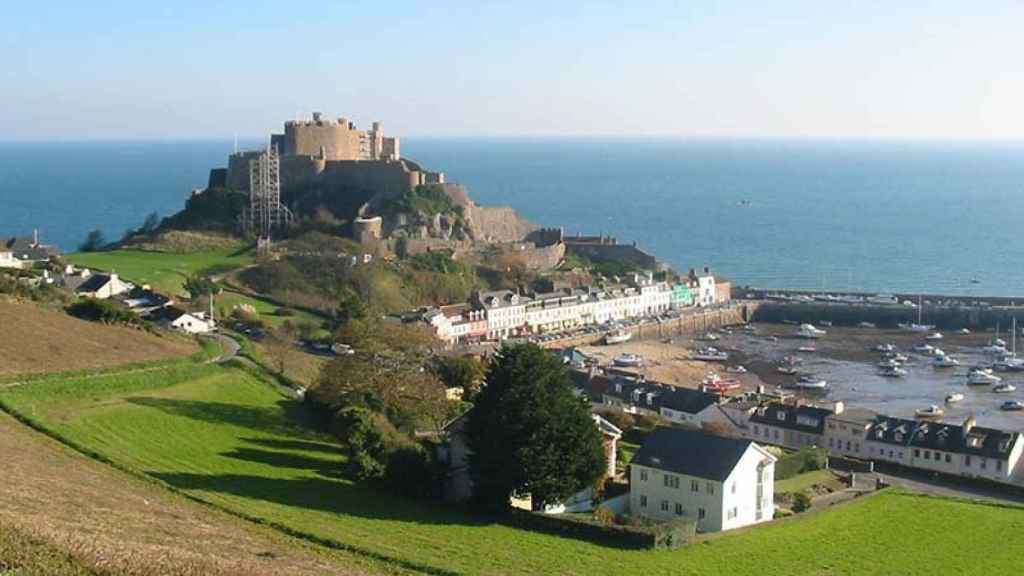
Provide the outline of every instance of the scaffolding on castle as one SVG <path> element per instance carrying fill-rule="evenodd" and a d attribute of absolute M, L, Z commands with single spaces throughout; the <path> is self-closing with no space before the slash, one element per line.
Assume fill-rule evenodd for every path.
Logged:
<path fill-rule="evenodd" d="M 290 223 L 294 216 L 280 201 L 280 161 L 276 146 L 269 146 L 266 151 L 250 161 L 250 206 L 243 210 L 241 221 L 243 227 L 246 231 L 257 235 L 257 245 L 259 252 L 269 250 L 273 231 Z"/>

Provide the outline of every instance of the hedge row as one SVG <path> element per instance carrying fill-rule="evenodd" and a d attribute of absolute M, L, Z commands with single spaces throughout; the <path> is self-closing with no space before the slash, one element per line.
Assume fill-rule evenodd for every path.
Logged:
<path fill-rule="evenodd" d="M 775 465 L 774 478 L 777 481 L 788 479 L 804 472 L 826 468 L 827 458 L 827 452 L 824 448 L 808 447 L 795 452 L 785 455 L 779 458 Z"/>
<path fill-rule="evenodd" d="M 515 509 L 507 516 L 508 523 L 519 528 L 578 539 L 601 545 L 627 549 L 670 549 L 679 547 L 693 540 L 696 534 L 696 522 L 683 519 L 637 526 L 598 523 L 572 515 L 555 515 L 538 513 Z"/>

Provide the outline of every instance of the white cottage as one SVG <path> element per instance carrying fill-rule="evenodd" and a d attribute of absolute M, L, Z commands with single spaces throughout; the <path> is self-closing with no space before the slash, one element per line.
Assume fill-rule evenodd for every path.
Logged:
<path fill-rule="evenodd" d="M 774 517 L 773 490 L 775 457 L 750 440 L 720 437 L 689 429 L 659 427 L 651 434 L 631 461 L 630 484 L 630 510 L 633 515 L 658 520 L 688 518 L 696 521 L 698 531 L 709 532 L 727 530 L 770 520 Z"/>

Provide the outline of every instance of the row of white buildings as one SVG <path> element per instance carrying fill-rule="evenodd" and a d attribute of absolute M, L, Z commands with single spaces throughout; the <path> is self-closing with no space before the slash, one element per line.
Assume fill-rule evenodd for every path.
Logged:
<path fill-rule="evenodd" d="M 580 288 L 570 288 L 526 295 L 509 290 L 476 293 L 469 303 L 432 309 L 424 315 L 424 320 L 430 324 L 439 338 L 450 343 L 474 342 L 553 332 L 662 314 L 671 310 L 694 306 L 709 306 L 728 302 L 731 297 L 731 285 L 713 275 L 707 267 L 700 273 L 691 270 L 690 275 L 681 282 L 655 281 L 651 273 L 636 274 L 627 282 Z"/>

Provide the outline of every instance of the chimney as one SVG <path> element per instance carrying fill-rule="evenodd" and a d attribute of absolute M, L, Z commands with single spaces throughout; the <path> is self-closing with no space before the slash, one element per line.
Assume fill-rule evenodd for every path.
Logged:
<path fill-rule="evenodd" d="M 39 244 L 38 233 L 38 229 L 34 229 L 33 232 L 33 247 L 37 247 Z"/>
<path fill-rule="evenodd" d="M 965 434 L 969 433 L 973 428 L 976 424 L 976 417 L 972 414 L 965 419 L 962 426 Z"/>
<path fill-rule="evenodd" d="M 710 270 L 708 266 L 704 266 L 703 271 L 705 275 L 709 274 L 710 272 Z"/>
<path fill-rule="evenodd" d="M 834 414 L 837 415 L 844 413 L 845 407 L 844 402 L 840 401 L 836 401 L 834 404 L 833 409 Z"/>
<path fill-rule="evenodd" d="M 320 112 L 313 112 L 312 117 L 313 115 L 313 120 L 316 124 L 321 122 L 321 118 L 322 116 Z"/>

